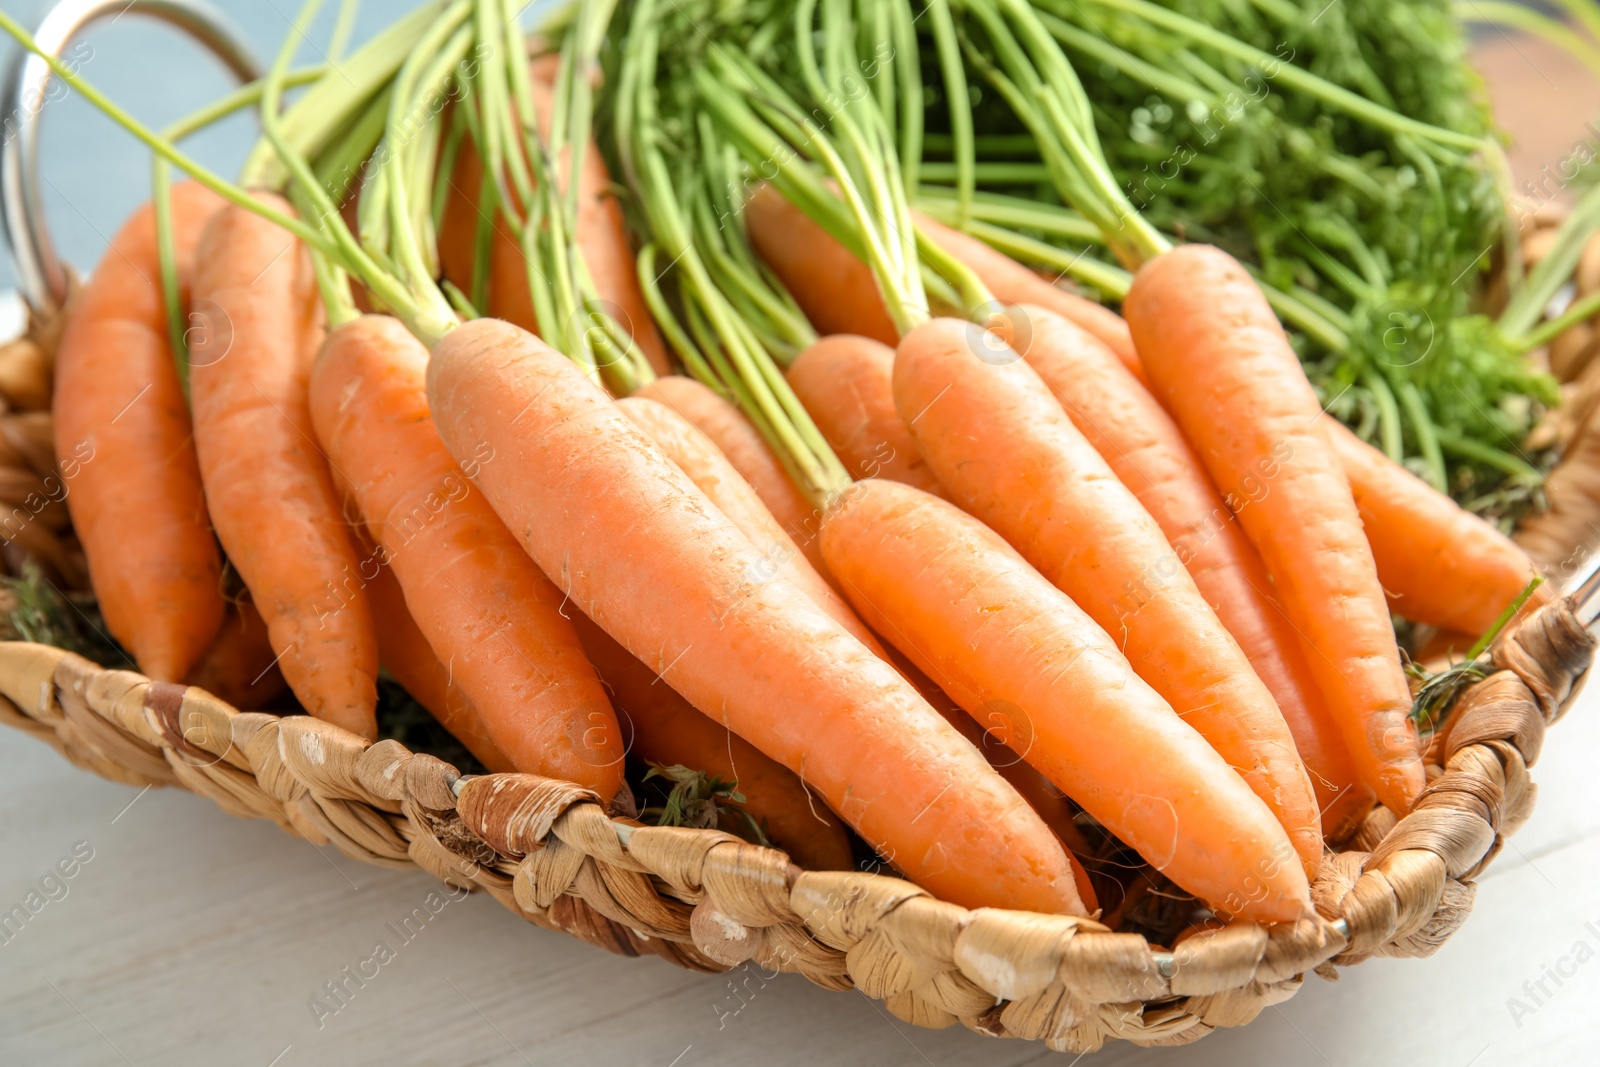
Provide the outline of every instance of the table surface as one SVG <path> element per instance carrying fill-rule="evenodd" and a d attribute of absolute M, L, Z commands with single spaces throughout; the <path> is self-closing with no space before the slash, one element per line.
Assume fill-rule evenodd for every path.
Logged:
<path fill-rule="evenodd" d="M 485 896 L 448 901 L 426 874 L 368 868 L 261 823 L 238 822 L 188 793 L 120 787 L 71 768 L 42 744 L 0 731 L 0 911 L 45 902 L 21 931 L 0 946 L 0 1064 L 239 1064 L 263 1067 L 327 1064 L 531 1065 L 580 1063 L 693 1067 L 714 1064 L 1012 1065 L 1072 1061 L 1037 1046 L 906 1027 L 862 995 L 828 993 L 800 979 L 688 975 L 656 959 L 626 960 L 518 921 Z M 1330 984 L 1312 976 L 1300 994 L 1243 1029 L 1219 1032 L 1184 1050 L 1115 1046 L 1093 1058 L 1095 1064 L 1418 1063 L 1448 1067 L 1593 1062 L 1600 1035 L 1593 1006 L 1600 989 L 1600 787 L 1587 761 L 1600 751 L 1600 689 L 1555 728 L 1535 773 L 1541 797 L 1533 819 L 1481 880 L 1475 912 L 1463 930 L 1431 960 L 1371 960 Z M 45 130 L 46 200 L 66 256 L 84 268 L 147 188 L 143 154 L 75 99 L 66 99 Z M 1591 83 L 1561 57 L 1526 41 L 1486 39 L 1481 55 L 1496 97 L 1519 109 L 1506 125 L 1545 124 L 1520 145 L 1522 173 L 1567 156 L 1597 98 Z M 225 84 L 209 62 L 173 46 L 163 32 L 130 19 L 95 33 L 85 72 L 151 122 L 166 122 Z M 291 0 L 235 0 L 224 5 L 265 50 L 284 36 Z M 309 1005 L 383 941 L 395 956 L 332 1014 Z M 252 135 L 242 123 L 197 143 L 201 157 L 231 169 Z M 367 4 L 367 28 L 411 5 L 405 0 Z M 178 56 L 161 83 L 146 77 L 153 50 Z M 420 907 L 429 918 L 404 943 L 391 931 Z M 34 16 L 34 3 L 0 0 L 0 9 Z M 50 878 L 64 861 L 72 878 Z"/>

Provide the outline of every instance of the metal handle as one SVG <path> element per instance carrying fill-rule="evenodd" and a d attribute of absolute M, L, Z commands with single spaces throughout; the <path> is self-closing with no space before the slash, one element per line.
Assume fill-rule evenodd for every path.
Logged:
<path fill-rule="evenodd" d="M 46 226 L 39 182 L 39 118 L 54 74 L 43 58 L 22 50 L 12 61 L 0 106 L 6 127 L 0 151 L 0 214 L 16 267 L 19 287 L 33 308 L 44 313 L 61 307 L 67 296 L 67 276 Z M 43 50 L 58 58 L 75 37 L 91 24 L 109 16 L 113 21 L 125 14 L 144 15 L 175 27 L 210 51 L 243 83 L 261 77 L 261 68 L 242 35 L 221 12 L 202 0 L 60 0 L 41 21 L 34 37 Z"/>
<path fill-rule="evenodd" d="M 1593 549 L 1563 584 L 1561 592 L 1574 600 L 1577 618 L 1586 626 L 1592 626 L 1597 616 L 1600 616 L 1600 549 Z"/>

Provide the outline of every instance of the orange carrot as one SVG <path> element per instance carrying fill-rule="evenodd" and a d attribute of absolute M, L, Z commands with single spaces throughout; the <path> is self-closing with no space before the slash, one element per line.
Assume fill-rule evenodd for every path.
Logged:
<path fill-rule="evenodd" d="M 221 561 L 209 524 L 188 411 L 170 343 L 161 288 L 153 208 L 146 204 L 117 233 L 96 270 L 70 307 L 56 362 L 54 425 L 56 455 L 76 462 L 67 503 L 109 631 L 133 655 L 143 673 L 160 681 L 180 682 L 212 644 L 227 609 L 220 591 Z M 182 183 L 173 190 L 173 222 L 181 282 L 186 285 L 203 228 L 222 200 L 195 183 Z"/>
<path fill-rule="evenodd" d="M 825 336 L 801 353 L 785 372 L 789 384 L 829 444 L 847 468 L 858 478 L 880 477 L 910 485 L 942 498 L 945 492 L 923 460 L 914 439 L 894 407 L 890 383 L 895 350 L 873 339 L 852 335 Z"/>
<path fill-rule="evenodd" d="M 1100 341 L 1142 382 L 1143 372 L 1126 321 L 1110 309 L 1051 283 L 1032 270 L 976 238 L 919 215 L 916 225 L 938 245 L 973 271 L 1001 304 L 1030 304 L 1047 308 Z"/>
<path fill-rule="evenodd" d="M 1518 545 L 1359 438 L 1334 419 L 1325 416 L 1319 421 L 1326 439 L 1346 472 L 1391 610 L 1414 621 L 1478 636 L 1486 632 L 1536 574 L 1531 560 Z M 1525 610 L 1531 610 L 1553 598 L 1554 588 L 1544 584 L 1535 591 Z"/>
<path fill-rule="evenodd" d="M 971 744 L 981 751 L 991 766 L 1009 782 L 1061 841 L 1073 866 L 1075 885 L 1090 915 L 1099 907 L 1096 892 L 1088 873 L 1076 853 L 1088 851 L 1088 843 L 1075 821 L 1077 809 L 1059 788 L 1006 744 L 1003 739 L 1010 722 L 993 706 L 980 709 L 985 721 L 982 725 L 903 653 L 896 649 L 889 652 L 889 660 L 917 689 L 933 708 Z"/>
<path fill-rule="evenodd" d="M 752 248 L 783 284 L 821 335 L 853 333 L 893 346 L 899 334 L 882 300 L 869 267 L 769 185 L 761 185 L 747 201 L 739 215 Z"/>
<path fill-rule="evenodd" d="M 681 415 L 710 439 L 751 487 L 819 574 L 829 577 L 816 540 L 818 516 L 761 435 L 738 408 L 695 379 L 679 376 L 664 376 L 640 388 L 634 395 L 656 400 Z"/>
<path fill-rule="evenodd" d="M 563 596 L 524 552 L 468 477 L 503 462 L 498 448 L 476 441 L 454 461 L 431 421 L 424 382 L 427 350 L 392 317 L 366 316 L 336 327 L 318 358 L 310 381 L 311 405 L 318 438 L 346 479 L 370 534 L 395 574 L 417 627 L 481 716 L 492 740 L 518 770 L 583 784 L 609 802 L 622 786 L 625 748 L 612 708 L 562 608 Z"/>
<path fill-rule="evenodd" d="M 930 891 L 954 903 L 1081 914 L 1071 868 L 1059 843 L 1008 784 L 900 676 L 789 583 L 751 580 L 761 557 L 693 485 L 573 363 L 514 325 L 478 319 L 453 330 L 435 345 L 428 369 L 428 392 L 441 437 L 458 457 L 486 443 L 497 457 L 477 470 L 477 484 L 528 551 L 579 608 L 694 705 L 797 774 L 888 860 Z"/>
<path fill-rule="evenodd" d="M 589 274 L 610 315 L 639 348 L 659 375 L 670 372 L 666 348 L 643 297 L 616 187 L 593 140 L 585 148 L 579 179 L 578 215 L 572 239 L 582 253 Z M 476 235 L 480 220 L 483 168 L 470 135 L 462 140 L 443 217 L 439 245 L 443 275 L 469 294 L 472 290 Z M 496 213 L 493 223 L 487 308 L 479 310 L 538 332 L 524 253 L 505 218 Z M 534 99 L 541 131 L 551 130 L 553 99 L 550 83 L 538 74 L 554 77 L 549 68 L 535 62 L 532 66 Z M 570 173 L 565 155 L 555 163 L 560 175 Z"/>
<path fill-rule="evenodd" d="M 1270 598 L 1270 582 L 1253 546 L 1240 530 L 1193 453 L 1165 411 L 1100 342 L 1049 312 L 1032 309 L 1026 322 L 1005 323 L 1012 338 L 1035 338 L 1024 355 L 1085 435 L 1158 522 L 1203 595 L 1241 647 L 1279 705 L 1316 792 L 1325 838 L 1342 839 L 1371 806 L 1373 794 L 1358 782 L 1351 759 L 1310 673 L 1297 636 Z M 796 392 L 822 427 L 829 421 L 863 427 L 853 447 L 868 455 L 917 449 L 893 407 L 892 362 L 879 359 L 880 346 L 867 342 L 835 350 L 829 361 L 831 375 L 814 388 L 830 398 L 831 413 L 824 415 L 810 406 L 824 402 L 797 386 Z M 887 408 L 907 443 L 882 437 L 885 420 L 873 414 Z M 1038 808 L 1035 796 L 1008 774 L 1008 778 Z M 829 389 L 828 382 L 849 382 L 848 388 Z M 882 476 L 905 482 L 886 470 Z"/>
<path fill-rule="evenodd" d="M 837 622 L 880 657 L 885 654 L 879 642 L 829 584 L 811 566 L 756 493 L 709 438 L 687 420 L 662 403 L 641 395 L 619 400 L 618 407 L 643 431 L 750 542 L 765 561 L 760 575 L 791 581 Z"/>
<path fill-rule="evenodd" d="M 284 676 L 302 704 L 314 715 L 375 740 L 377 649 L 369 605 L 354 577 L 358 561 L 325 460 L 313 437 L 306 390 L 310 364 L 323 332 L 321 309 L 307 252 L 294 237 L 248 210 L 230 205 L 213 216 L 202 241 L 194 270 L 194 301 L 213 320 L 192 345 L 191 390 L 196 448 L 216 533 L 264 618 Z M 280 211 L 291 211 L 285 200 L 267 195 Z"/>
<path fill-rule="evenodd" d="M 892 481 L 857 482 L 829 511 L 820 534 L 825 553 L 859 611 L 931 676 L 943 679 L 951 695 L 977 717 L 1001 707 L 1012 723 L 1005 740 L 1079 804 L 1178 884 L 1229 914 L 1262 921 L 1296 920 L 1309 909 L 1309 885 L 1292 846 L 1273 814 L 1228 765 L 1131 667 L 1105 632 L 992 531 L 948 503 Z"/>
<path fill-rule="evenodd" d="M 1398 815 L 1407 811 L 1425 784 L 1416 731 L 1408 719 L 1411 700 L 1385 599 L 1349 483 L 1338 460 L 1317 426 L 1322 409 L 1281 327 L 1256 283 L 1234 259 L 1216 248 L 1192 244 L 1152 259 L 1138 273 L 1124 308 L 1142 361 L 1157 393 L 1206 464 L 1217 486 L 1234 502 L 1243 528 L 1262 556 L 1285 614 L 1309 645 L 1307 659 L 1366 784 Z"/>
<path fill-rule="evenodd" d="M 762 825 L 766 833 L 802 867 L 809 870 L 849 870 L 853 865 L 849 839 L 841 823 L 822 803 L 812 798 L 797 776 L 724 726 L 702 714 L 582 613 L 575 612 L 572 619 L 587 653 L 608 690 L 631 743 L 630 752 L 643 760 L 661 766 L 683 766 L 736 783 L 745 800 L 740 806 Z"/>
<path fill-rule="evenodd" d="M 1324 836 L 1340 839 L 1372 804 L 1372 793 L 1358 781 L 1352 760 L 1316 684 L 1297 633 L 1275 601 L 1266 568 L 1176 424 L 1145 387 L 1097 338 L 1045 308 L 1022 306 L 1003 310 L 995 321 L 1048 387 L 1075 425 L 1160 526 L 1178 558 L 1278 704 L 1316 791 Z"/>
<path fill-rule="evenodd" d="M 773 188 L 763 185 L 749 199 L 742 214 L 754 250 L 779 278 L 821 334 L 860 334 L 893 346 L 899 339 L 869 267 Z M 1088 299 L 1057 287 L 1026 267 L 979 240 L 916 213 L 915 224 L 931 240 L 972 270 L 1001 303 L 1029 303 L 1046 306 L 1101 340 L 1136 374 L 1142 374 L 1126 323 L 1116 313 Z"/>
<path fill-rule="evenodd" d="M 471 699 L 455 682 L 450 669 L 438 659 L 411 615 L 400 586 L 389 567 L 380 564 L 376 549 L 364 562 L 363 573 L 372 575 L 366 587 L 374 612 L 381 663 L 418 703 L 428 710 L 449 733 L 459 741 L 491 772 L 508 772 L 515 769 L 510 759 L 498 748 Z"/>
<path fill-rule="evenodd" d="M 1138 673 L 1230 763 L 1279 818 L 1310 876 L 1320 864 L 1322 847 L 1314 792 L 1280 710 L 1153 520 L 1072 423 L 1035 371 L 996 336 L 968 322 L 939 318 L 914 329 L 901 341 L 894 367 L 895 406 L 912 429 L 926 461 L 958 504 L 994 529 L 1114 637 Z"/>
<path fill-rule="evenodd" d="M 287 686 L 276 664 L 276 657 L 268 640 L 266 625 L 250 600 L 246 598 L 230 605 L 227 614 L 212 646 L 190 672 L 185 683 L 203 689 L 239 710 L 252 711 L 267 707 L 287 692 Z"/>

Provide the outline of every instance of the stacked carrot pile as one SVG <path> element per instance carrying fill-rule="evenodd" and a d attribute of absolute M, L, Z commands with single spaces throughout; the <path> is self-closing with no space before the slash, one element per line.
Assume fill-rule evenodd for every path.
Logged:
<path fill-rule="evenodd" d="M 901 164 L 924 94 L 909 5 L 806 0 L 745 5 L 777 58 L 729 49 L 689 67 L 674 50 L 691 35 L 652 0 L 576 4 L 529 53 L 509 0 L 434 0 L 331 69 L 293 70 L 287 51 L 267 77 L 170 132 L 179 138 L 236 109 L 259 108 L 266 135 L 235 186 L 61 72 L 158 151 L 157 197 L 119 232 L 75 307 L 58 357 L 56 447 L 95 444 L 67 499 L 110 630 L 152 678 L 184 682 L 220 641 L 276 666 L 304 711 L 376 739 L 377 679 L 387 669 L 488 767 L 576 781 L 625 812 L 645 776 L 674 782 L 661 815 L 766 836 L 808 867 L 850 866 L 853 832 L 895 870 L 954 903 L 1075 914 L 1122 910 L 1102 843 L 1130 850 L 1212 916 L 1279 922 L 1303 916 L 1322 857 L 1378 803 L 1403 814 L 1425 786 L 1419 729 L 1390 611 L 1473 642 L 1547 595 L 1518 547 L 1327 416 L 1262 289 L 1233 257 L 1205 245 L 1170 246 L 1105 179 L 1082 88 L 1022 0 L 929 4 L 944 101 L 963 99 L 967 64 L 1003 64 L 1058 179 L 1134 274 L 1119 316 L 913 210 Z M 957 35 L 950 6 L 986 33 L 984 47 Z M 258 614 L 267 649 L 229 635 Z M 225 599 L 224 573 L 237 575 L 249 599 Z M 168 188 L 169 161 L 200 179 Z"/>

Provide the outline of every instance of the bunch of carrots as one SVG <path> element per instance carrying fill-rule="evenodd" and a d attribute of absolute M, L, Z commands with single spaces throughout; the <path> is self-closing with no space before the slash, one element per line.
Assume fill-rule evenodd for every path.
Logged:
<path fill-rule="evenodd" d="M 1322 859 L 1377 803 L 1404 814 L 1424 789 L 1423 748 L 1391 613 L 1455 634 L 1462 650 L 1551 595 L 1514 544 L 1326 416 L 1260 287 L 1231 256 L 1206 246 L 1169 247 L 1105 181 L 1081 88 L 1028 3 L 931 0 L 941 91 L 925 93 L 905 1 L 772 0 L 724 15 L 762 20 L 768 53 L 695 43 L 716 22 L 649 0 L 575 4 L 535 42 L 526 41 L 511 0 L 434 0 L 331 68 L 293 69 L 289 46 L 266 77 L 163 135 L 145 129 L 70 70 L 55 71 L 155 150 L 155 198 L 124 226 L 73 308 L 58 360 L 56 445 L 95 444 L 68 500 L 108 627 L 151 678 L 188 682 L 225 642 L 241 666 L 274 663 L 306 712 L 376 739 L 376 679 L 388 670 L 490 769 L 575 781 L 626 814 L 629 758 L 679 782 L 688 768 L 757 833 L 813 869 L 852 866 L 852 831 L 888 866 L 954 903 L 1079 915 L 1110 908 L 1085 828 L 1110 835 L 1216 916 L 1279 923 L 1304 917 Z M 952 7 L 1019 49 L 1005 54 L 1060 179 L 1136 273 L 1119 314 L 1053 284 L 984 243 L 914 212 L 899 161 L 918 140 L 924 97 L 967 100 Z M 174 141 L 246 107 L 259 111 L 265 136 L 235 184 L 197 165 Z M 290 42 L 309 29 L 320 3 L 309 0 Z M 225 571 L 249 592 L 229 602 Z M 197 180 L 169 186 L 169 164 Z"/>

